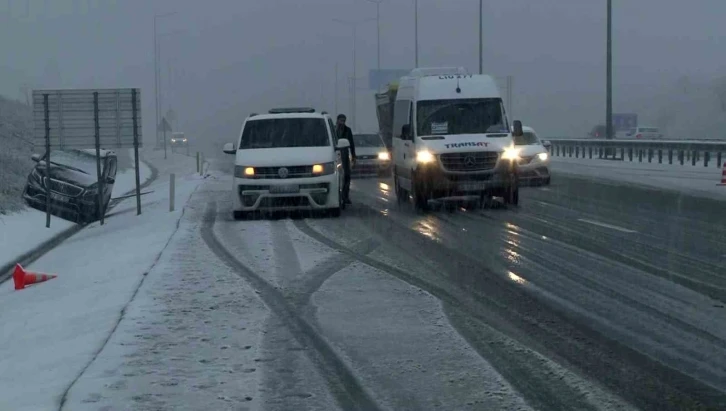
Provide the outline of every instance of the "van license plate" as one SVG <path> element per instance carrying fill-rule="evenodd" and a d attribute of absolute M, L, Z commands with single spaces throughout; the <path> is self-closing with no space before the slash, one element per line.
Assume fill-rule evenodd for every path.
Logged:
<path fill-rule="evenodd" d="M 274 185 L 269 188 L 270 193 L 279 194 L 299 193 L 299 185 Z"/>
<path fill-rule="evenodd" d="M 486 184 L 480 183 L 460 183 L 458 187 L 460 191 L 481 191 L 486 189 Z"/>
<path fill-rule="evenodd" d="M 51 199 L 57 201 L 66 203 L 70 201 L 70 198 L 59 194 L 53 193 L 51 193 Z"/>

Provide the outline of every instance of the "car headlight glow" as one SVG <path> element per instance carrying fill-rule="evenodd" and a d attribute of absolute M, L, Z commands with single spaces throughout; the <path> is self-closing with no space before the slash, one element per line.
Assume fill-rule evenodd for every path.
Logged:
<path fill-rule="evenodd" d="M 181 140 L 183 141 L 181 142 L 187 142 L 187 139 L 185 138 Z"/>
<path fill-rule="evenodd" d="M 418 151 L 416 157 L 416 161 L 419 163 L 430 163 L 434 161 L 434 155 L 428 151 L 426 150 L 421 150 L 423 151 Z"/>
<path fill-rule="evenodd" d="M 378 159 L 381 160 L 386 161 L 390 160 L 390 154 L 386 151 L 378 153 Z"/>
<path fill-rule="evenodd" d="M 327 162 L 329 163 L 317 164 L 313 165 L 312 169 L 312 173 L 316 175 L 326 175 L 333 174 L 335 168 L 335 164 L 332 162 Z"/>
<path fill-rule="evenodd" d="M 176 141 L 175 137 L 174 139 L 173 137 L 171 140 L 172 143 L 175 143 Z"/>
<path fill-rule="evenodd" d="M 547 160 L 549 156 L 548 153 L 541 153 L 537 154 L 537 156 L 540 161 L 545 161 Z"/>
<path fill-rule="evenodd" d="M 512 147 L 507 147 L 502 154 L 502 159 L 509 160 L 517 160 L 521 157 L 519 156 L 521 150 L 520 148 Z"/>

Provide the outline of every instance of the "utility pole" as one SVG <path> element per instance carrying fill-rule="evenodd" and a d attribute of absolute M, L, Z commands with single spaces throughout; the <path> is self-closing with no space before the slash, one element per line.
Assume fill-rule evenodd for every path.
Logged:
<path fill-rule="evenodd" d="M 483 0 L 480 0 L 479 3 L 479 74 L 483 74 Z"/>
<path fill-rule="evenodd" d="M 376 5 L 376 10 L 377 32 L 377 68 L 379 72 L 381 68 L 380 45 L 380 5 L 385 0 L 367 0 Z"/>
<path fill-rule="evenodd" d="M 415 0 L 414 8 L 415 20 L 415 67 L 413 68 L 418 68 L 419 64 L 418 40 L 418 0 Z"/>
<path fill-rule="evenodd" d="M 606 139 L 613 139 L 612 108 L 612 0 L 607 0 L 607 40 L 606 63 L 607 67 L 606 72 L 606 130 Z"/>
<path fill-rule="evenodd" d="M 155 127 L 156 133 L 157 149 L 159 145 L 159 120 L 161 108 L 161 94 L 160 80 L 161 76 L 160 69 L 160 47 L 157 37 L 157 20 L 160 18 L 171 16 L 178 13 L 174 12 L 159 14 L 154 14 L 153 27 L 154 54 L 155 90 L 156 121 Z M 164 145 L 165 159 L 167 158 L 166 145 L 166 140 L 164 137 Z"/>
<path fill-rule="evenodd" d="M 335 68 L 335 80 L 334 89 L 335 97 L 334 106 L 335 110 L 334 112 L 336 116 L 339 114 L 338 107 L 338 100 L 339 102 L 338 95 L 339 80 L 338 69 L 338 64 L 336 61 Z"/>
<path fill-rule="evenodd" d="M 356 123 L 356 109 L 357 85 L 356 81 L 357 71 L 357 46 L 356 48 L 357 40 L 357 26 L 362 23 L 368 22 L 375 19 L 368 18 L 370 19 L 356 20 L 350 20 L 332 19 L 336 22 L 352 26 L 353 44 L 353 66 L 352 70 L 353 74 L 351 96 L 352 94 L 352 99 L 351 128 L 355 129 Z"/>

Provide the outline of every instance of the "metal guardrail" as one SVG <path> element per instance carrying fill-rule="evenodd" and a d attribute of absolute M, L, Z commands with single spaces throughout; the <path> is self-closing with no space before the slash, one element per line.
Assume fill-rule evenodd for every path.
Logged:
<path fill-rule="evenodd" d="M 550 143 L 549 150 L 553 157 L 592 158 L 625 161 L 652 162 L 672 164 L 676 163 L 681 165 L 690 164 L 694 166 L 702 164 L 705 168 L 712 164 L 720 168 L 723 164 L 723 154 L 726 154 L 726 141 L 710 141 L 682 140 L 678 141 L 666 140 L 622 140 L 614 139 L 610 140 L 600 139 L 546 139 Z"/>

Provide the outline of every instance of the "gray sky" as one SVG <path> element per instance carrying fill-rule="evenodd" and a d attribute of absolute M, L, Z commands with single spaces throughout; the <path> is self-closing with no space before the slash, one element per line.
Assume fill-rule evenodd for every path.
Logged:
<path fill-rule="evenodd" d="M 143 88 L 145 136 L 153 134 L 153 73 L 152 14 L 175 11 L 179 14 L 159 20 L 159 33 L 172 33 L 161 37 L 165 111 L 169 102 L 180 115 L 179 127 L 191 135 L 217 143 L 232 140 L 247 113 L 285 105 L 310 105 L 334 111 L 335 64 L 339 65 L 339 109 L 350 115 L 349 85 L 346 78 L 352 75 L 352 28 L 333 22 L 332 18 L 355 19 L 375 17 L 375 5 L 361 0 L 0 0 L 0 49 L 4 57 L 0 63 L 0 93 L 16 98 L 23 82 L 35 87 L 139 87 Z M 484 8 L 484 70 L 504 82 L 505 75 L 514 75 L 514 116 L 546 135 L 580 135 L 604 120 L 605 80 L 605 0 L 486 0 Z M 718 43 L 726 32 L 721 20 L 726 10 L 724 0 L 698 0 L 690 3 L 672 0 L 614 0 L 614 111 L 637 111 L 644 122 L 655 122 L 662 98 L 682 75 L 701 83 L 720 76 L 726 66 L 726 55 Z M 419 0 L 420 66 L 464 66 L 473 71 L 478 70 L 478 0 Z M 413 64 L 413 0 L 385 0 L 381 7 L 382 68 L 410 68 Z M 359 26 L 357 43 L 359 87 L 366 88 L 368 70 L 376 67 L 376 40 L 375 21 Z M 358 90 L 358 129 L 375 130 L 376 124 L 372 90 Z"/>

